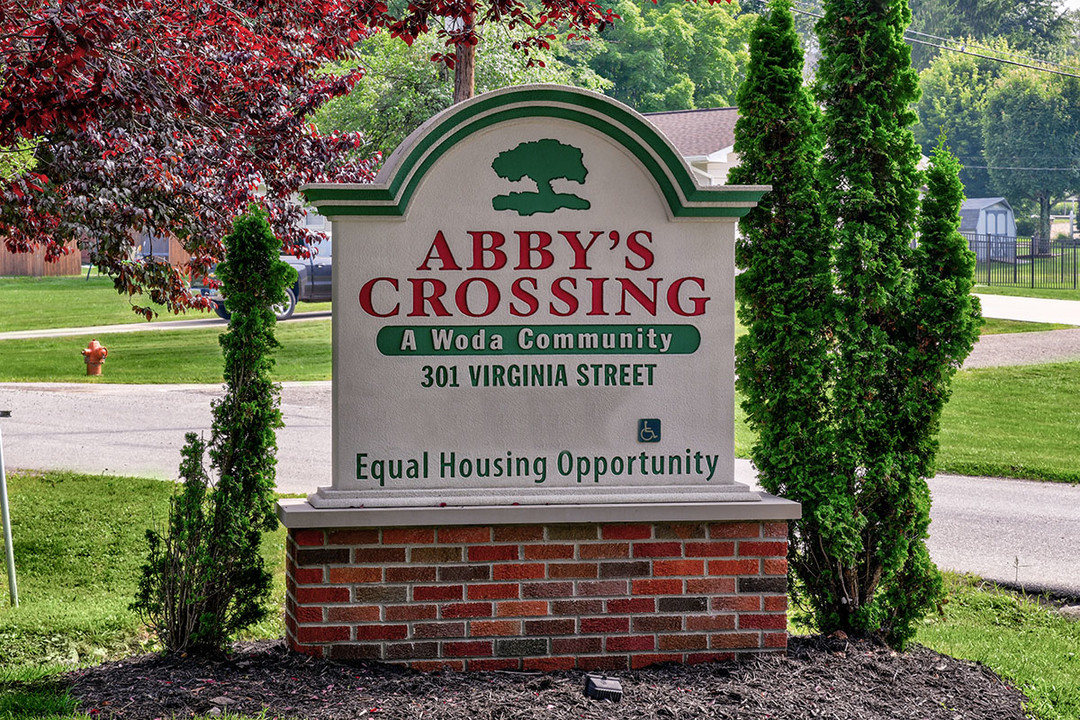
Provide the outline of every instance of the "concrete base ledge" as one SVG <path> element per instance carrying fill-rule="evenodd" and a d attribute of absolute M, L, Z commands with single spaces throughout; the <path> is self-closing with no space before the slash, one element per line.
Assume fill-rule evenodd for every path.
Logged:
<path fill-rule="evenodd" d="M 491 525 L 587 523 L 680 522 L 779 521 L 798 519 L 801 514 L 801 504 L 764 493 L 756 493 L 759 500 L 752 502 L 728 502 L 547 505 L 381 508 L 315 508 L 306 499 L 288 499 L 279 501 L 277 508 L 278 516 L 284 526 L 290 529 Z"/>

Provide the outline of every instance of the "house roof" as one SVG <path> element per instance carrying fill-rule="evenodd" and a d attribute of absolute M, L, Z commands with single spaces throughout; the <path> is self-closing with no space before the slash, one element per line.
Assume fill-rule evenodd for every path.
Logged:
<path fill-rule="evenodd" d="M 738 116 L 738 110 L 734 107 L 725 107 L 665 112 L 645 113 L 645 117 L 667 136 L 679 152 L 685 157 L 707 156 L 733 145 L 735 124 Z"/>
<path fill-rule="evenodd" d="M 980 210 L 1002 202 L 1008 207 L 1008 203 L 1004 197 L 992 197 L 990 198 L 971 198 L 965 199 L 962 205 L 962 210 Z"/>

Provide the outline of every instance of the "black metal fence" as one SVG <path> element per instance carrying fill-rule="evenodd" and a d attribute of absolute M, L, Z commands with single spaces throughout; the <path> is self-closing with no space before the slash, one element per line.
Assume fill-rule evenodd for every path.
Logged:
<path fill-rule="evenodd" d="M 1048 240 L 1037 238 L 1021 238 L 998 235 L 963 233 L 968 240 L 969 248 L 976 256 L 975 283 L 990 286 L 1007 286 L 1046 289 L 1078 289 L 1078 241 Z"/>

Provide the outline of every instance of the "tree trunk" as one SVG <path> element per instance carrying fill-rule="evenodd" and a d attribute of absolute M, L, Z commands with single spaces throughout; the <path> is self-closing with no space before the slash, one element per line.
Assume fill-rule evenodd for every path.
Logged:
<path fill-rule="evenodd" d="M 456 57 L 454 81 L 454 95 L 453 100 L 455 104 L 473 97 L 475 89 L 474 74 L 476 46 L 466 42 L 457 42 L 455 46 Z M 474 16 L 471 12 L 464 20 L 466 31 L 472 30 Z"/>
<path fill-rule="evenodd" d="M 1050 254 L 1050 213 L 1051 199 L 1048 194 L 1040 194 L 1038 199 L 1040 212 L 1038 236 L 1038 240 L 1034 243 L 1033 254 L 1043 256 Z"/>

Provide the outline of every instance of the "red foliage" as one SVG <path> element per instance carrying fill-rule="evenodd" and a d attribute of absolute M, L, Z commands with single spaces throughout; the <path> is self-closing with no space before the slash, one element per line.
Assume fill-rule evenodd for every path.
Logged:
<path fill-rule="evenodd" d="M 34 159 L 32 170 L 0 177 L 0 231 L 9 250 L 20 252 L 42 245 L 54 259 L 67 252 L 64 244 L 73 239 L 90 249 L 95 264 L 113 276 L 118 290 L 130 293 L 143 291 L 175 312 L 205 303 L 187 292 L 186 274 L 202 275 L 223 253 L 221 241 L 234 217 L 254 201 L 266 206 L 276 233 L 291 250 L 302 254 L 313 239 L 300 221 L 304 210 L 293 200 L 300 185 L 309 182 L 364 182 L 372 177 L 374 159 L 357 157 L 358 136 L 318 134 L 306 121 L 311 112 L 331 98 L 346 93 L 362 72 L 336 77 L 318 73 L 323 63 L 346 57 L 374 29 L 384 29 L 407 42 L 434 28 L 449 41 L 474 43 L 481 25 L 489 21 L 534 28 L 533 35 L 519 44 L 523 52 L 546 45 L 552 28 L 561 23 L 580 31 L 612 20 L 613 15 L 591 0 L 544 0 L 542 15 L 532 18 L 521 0 L 412 0 L 399 16 L 377 0 L 0 0 L 0 151 L 30 142 Z M 177 237 L 192 257 L 188 268 L 177 269 L 152 259 L 132 257 L 134 238 L 145 233 Z M 448 24 L 459 29 L 448 33 L 444 19 L 473 18 L 473 23 Z M 453 52 L 439 57 L 452 65 Z"/>

